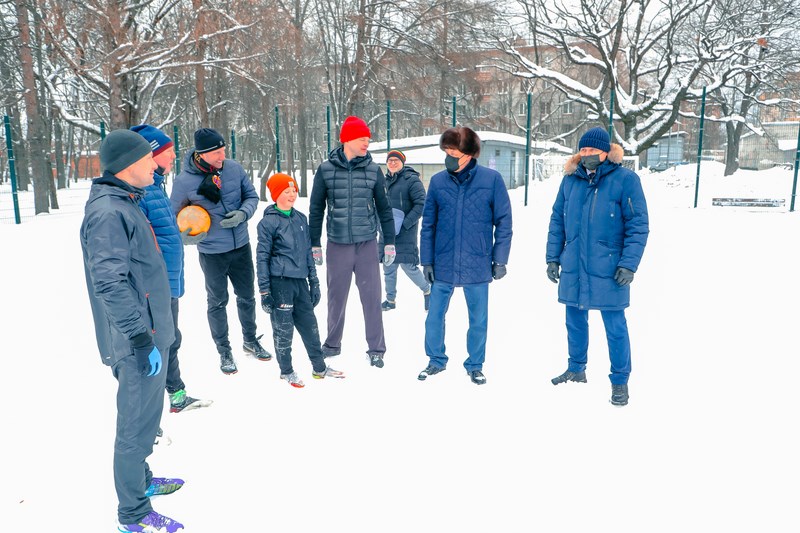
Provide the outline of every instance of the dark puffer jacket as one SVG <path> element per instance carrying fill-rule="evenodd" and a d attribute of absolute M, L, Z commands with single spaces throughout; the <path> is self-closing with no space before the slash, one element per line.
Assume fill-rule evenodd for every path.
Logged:
<path fill-rule="evenodd" d="M 211 225 L 207 237 L 197 245 L 199 252 L 207 254 L 218 254 L 240 248 L 249 242 L 248 221 L 258 208 L 259 196 L 242 166 L 234 160 L 226 158 L 220 176 L 222 185 L 221 200 L 215 204 L 197 191 L 205 176 L 197 167 L 193 161 L 194 151 L 190 151 L 184 159 L 183 171 L 175 178 L 170 196 L 173 212 L 177 215 L 182 208 L 188 205 L 197 205 L 203 208 L 211 215 Z M 223 228 L 220 223 L 227 213 L 238 209 L 246 214 L 246 221 L 233 228 Z"/>
<path fill-rule="evenodd" d="M 421 235 L 421 265 L 433 265 L 435 280 L 456 286 L 472 285 L 492 282 L 492 263 L 507 264 L 509 258 L 512 235 L 512 214 L 509 196 L 502 177 L 498 172 L 476 164 L 472 168 L 463 170 L 468 174 L 462 181 L 446 171 L 439 172 L 431 178 L 424 208 Z"/>
<path fill-rule="evenodd" d="M 398 209 L 404 213 L 404 217 L 400 231 L 395 237 L 396 256 L 395 263 L 418 265 L 419 261 L 418 236 L 419 230 L 419 222 L 422 215 L 426 195 L 424 187 L 419 177 L 419 173 L 410 166 L 404 166 L 397 174 L 386 174 L 387 191 L 390 203 L 393 209 Z M 383 251 L 383 235 L 382 233 L 379 245 L 379 251 L 382 259 Z"/>
<path fill-rule="evenodd" d="M 155 234 L 166 264 L 172 297 L 179 298 L 184 295 L 184 250 L 175 215 L 172 210 L 171 204 L 164 187 L 164 176 L 155 172 L 153 184 L 145 188 L 145 195 L 138 204 L 149 221 Z"/>
<path fill-rule="evenodd" d="M 122 358 L 133 354 L 130 338 L 147 331 L 152 335 L 155 346 L 165 351 L 174 340 L 170 290 L 165 264 L 151 227 L 137 204 L 145 192 L 106 172 L 92 184 L 80 233 L 85 274 L 99 351 L 104 364 L 113 365 Z"/>
<path fill-rule="evenodd" d="M 384 176 L 378 165 L 373 163 L 370 154 L 347 161 L 342 145 L 329 153 L 329 158 L 319 166 L 316 172 L 310 200 L 309 222 L 312 246 L 320 246 L 323 216 L 327 207 L 326 227 L 328 240 L 340 244 L 352 244 L 368 241 L 377 237 L 378 221 L 386 237 L 386 244 L 394 244 L 394 223 L 390 204 L 387 197 Z"/>
<path fill-rule="evenodd" d="M 594 176 L 590 179 L 577 154 L 570 159 L 565 167 L 565 173 L 552 211 L 547 242 L 546 261 L 560 263 L 561 269 L 558 292 L 560 302 L 583 309 L 620 310 L 630 306 L 630 285 L 620 287 L 613 279 L 618 266 L 636 272 L 645 248 L 649 232 L 649 220 L 647 206 L 639 177 L 633 172 L 621 166 L 623 151 L 619 145 L 612 144 L 607 160 L 598 167 Z"/>
<path fill-rule="evenodd" d="M 258 238 L 256 253 L 256 262 L 259 292 L 265 292 L 270 291 L 270 276 L 304 279 L 317 277 L 316 271 L 311 252 L 311 243 L 306 215 L 294 209 L 287 215 L 278 210 L 274 204 L 266 208 L 257 228 Z"/>

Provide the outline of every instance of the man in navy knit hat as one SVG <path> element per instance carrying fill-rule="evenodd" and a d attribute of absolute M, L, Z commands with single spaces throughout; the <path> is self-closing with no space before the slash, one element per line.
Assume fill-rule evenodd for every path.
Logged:
<path fill-rule="evenodd" d="M 175 179 L 170 197 L 174 215 L 188 205 L 197 205 L 205 209 L 211 217 L 211 225 L 209 230 L 196 236 L 183 235 L 184 244 L 197 244 L 200 264 L 204 274 L 208 306 L 207 315 L 211 333 L 220 357 L 220 369 L 226 376 L 238 372 L 228 337 L 227 303 L 229 298 L 228 281 L 233 285 L 243 337 L 243 351 L 261 361 L 269 361 L 272 357 L 261 345 L 256 333 L 255 296 L 255 274 L 247 222 L 257 210 L 259 198 L 248 175 L 240 164 L 225 155 L 226 144 L 220 133 L 211 128 L 200 128 L 194 132 L 195 149 L 186 154 L 182 173 Z"/>
<path fill-rule="evenodd" d="M 154 160 L 158 167 L 153 175 L 154 183 L 145 188 L 145 195 L 138 204 L 151 224 L 167 268 L 171 293 L 171 305 L 175 335 L 175 339 L 167 354 L 167 364 L 166 389 L 170 399 L 170 413 L 176 413 L 210 405 L 211 400 L 199 400 L 186 394 L 185 385 L 181 377 L 178 356 L 178 351 L 181 345 L 182 336 L 178 327 L 179 299 L 184 293 L 184 253 L 181 235 L 165 186 L 165 175 L 171 171 L 176 157 L 173 140 L 156 127 L 148 124 L 143 124 L 130 128 L 145 138 L 151 146 Z"/>
<path fill-rule="evenodd" d="M 566 305 L 566 319 L 569 358 L 567 371 L 550 381 L 555 385 L 567 382 L 586 382 L 586 366 L 589 340 L 588 311 L 594 309 L 601 311 L 606 333 L 611 364 L 612 405 L 623 406 L 629 402 L 628 381 L 631 370 L 631 348 L 624 311 L 630 304 L 630 285 L 639 266 L 648 238 L 649 224 L 646 200 L 637 174 L 621 165 L 624 153 L 621 146 L 611 143 L 608 133 L 602 128 L 596 127 L 585 132 L 579 142 L 579 153 L 568 160 L 551 217 L 546 249 L 547 276 L 554 283 L 558 283 L 558 300 Z"/>
<path fill-rule="evenodd" d="M 154 511 L 149 497 L 176 492 L 183 484 L 183 480 L 154 477 L 146 461 L 152 452 L 163 409 L 165 380 L 164 355 L 175 338 L 170 305 L 170 289 L 164 261 L 153 237 L 151 226 L 137 204 L 144 194 L 144 188 L 153 183 L 153 173 L 156 168 L 150 144 L 141 136 L 129 130 L 113 130 L 100 145 L 100 160 L 104 175 L 93 180 L 80 232 L 85 274 L 98 347 L 103 363 L 109 366 L 118 383 L 116 399 L 117 415 L 113 462 L 114 481 L 118 500 L 118 531 L 123 532 L 160 531 L 172 533 L 184 528 L 182 524 Z"/>

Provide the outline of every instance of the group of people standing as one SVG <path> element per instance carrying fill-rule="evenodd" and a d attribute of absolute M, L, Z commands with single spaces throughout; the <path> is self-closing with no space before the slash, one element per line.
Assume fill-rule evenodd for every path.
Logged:
<path fill-rule="evenodd" d="M 154 477 L 147 464 L 160 425 L 165 389 L 169 395 L 171 413 L 206 406 L 212 402 L 188 396 L 179 368 L 178 299 L 184 294 L 184 245 L 196 245 L 205 281 L 209 327 L 225 374 L 238 372 L 228 337 L 228 280 L 233 286 L 243 338 L 243 351 L 263 362 L 273 357 L 261 344 L 256 329 L 254 284 L 257 280 L 261 309 L 269 314 L 281 379 L 298 388 L 305 386 L 291 363 L 293 332 L 296 327 L 308 354 L 314 379 L 345 377 L 327 363 L 341 353 L 348 295 L 354 276 L 364 316 L 368 362 L 383 369 L 386 350 L 382 313 L 396 309 L 396 274 L 401 268 L 421 291 L 425 312 L 425 351 L 429 362 L 417 377 L 421 382 L 445 370 L 449 359 L 445 349 L 445 318 L 455 287 L 463 288 L 468 310 L 467 357 L 463 365 L 472 382 L 483 386 L 488 319 L 488 284 L 506 276 L 512 237 L 512 208 L 505 184 L 499 172 L 479 164 L 481 138 L 467 126 L 448 129 L 439 137 L 446 169 L 432 176 L 427 190 L 401 150 L 388 151 L 386 176 L 368 152 L 372 132 L 359 117 L 347 117 L 340 131 L 340 144 L 317 169 L 310 197 L 308 217 L 293 207 L 300 188 L 290 175 L 277 173 L 266 182 L 273 200 L 258 223 L 255 268 L 246 224 L 257 210 L 259 197 L 241 165 L 225 156 L 225 140 L 215 129 L 201 128 L 168 197 L 163 182 L 176 157 L 171 139 L 150 124 L 111 132 L 100 147 L 103 176 L 94 180 L 81 229 L 84 264 L 100 354 L 118 382 L 114 472 L 120 532 L 178 531 L 183 525 L 152 510 L 150 496 L 175 492 L 184 484 L 182 479 Z M 629 305 L 629 287 L 648 238 L 647 209 L 639 178 L 621 165 L 622 151 L 601 128 L 591 129 L 580 139 L 580 152 L 568 162 L 551 218 L 547 244 L 547 276 L 559 285 L 559 301 L 566 304 L 569 357 L 568 370 L 551 382 L 586 382 L 589 308 L 602 310 L 609 345 L 613 405 L 627 405 L 631 349 L 623 310 Z M 211 226 L 206 232 L 179 229 L 174 216 L 187 205 L 200 205 L 210 214 Z M 327 336 L 322 342 L 314 310 L 323 297 L 316 268 L 322 264 L 326 260 Z M 386 299 L 382 302 L 379 265 L 383 264 Z M 322 245 L 323 221 L 327 232 L 325 254 Z"/>

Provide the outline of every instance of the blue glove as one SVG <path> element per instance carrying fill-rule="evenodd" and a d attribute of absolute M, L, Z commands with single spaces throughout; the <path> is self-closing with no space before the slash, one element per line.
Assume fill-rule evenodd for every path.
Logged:
<path fill-rule="evenodd" d="M 220 221 L 220 226 L 224 228 L 229 229 L 233 228 L 237 226 L 246 220 L 246 215 L 243 211 L 239 210 L 234 210 L 227 213 L 222 221 Z"/>
<path fill-rule="evenodd" d="M 149 333 L 144 332 L 137 335 L 130 340 L 133 347 L 133 351 L 137 361 L 137 367 L 142 375 L 149 376 L 154 376 L 160 373 L 162 366 L 162 357 L 160 352 L 155 346 Z"/>

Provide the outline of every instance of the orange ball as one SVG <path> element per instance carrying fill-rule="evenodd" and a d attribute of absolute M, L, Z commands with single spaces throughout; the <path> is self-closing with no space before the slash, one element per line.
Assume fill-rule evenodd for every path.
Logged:
<path fill-rule="evenodd" d="M 206 231 L 210 230 L 211 220 L 209 213 L 202 207 L 195 205 L 189 205 L 180 210 L 177 216 L 178 228 L 182 232 L 191 227 L 190 235 L 194 236 Z"/>

